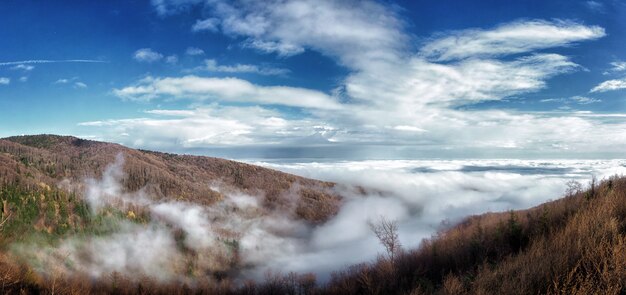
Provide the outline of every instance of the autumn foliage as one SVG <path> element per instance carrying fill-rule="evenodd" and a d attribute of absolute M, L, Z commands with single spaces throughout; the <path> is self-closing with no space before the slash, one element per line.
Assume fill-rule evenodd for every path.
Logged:
<path fill-rule="evenodd" d="M 0 140 L 0 283 L 0 294 L 622 294 L 626 293 L 626 178 L 615 177 L 598 181 L 594 179 L 586 188 L 570 183 L 564 197 L 527 210 L 491 213 L 470 217 L 422 242 L 420 248 L 401 250 L 394 221 L 372 222 L 372 229 L 388 251 L 374 261 L 348 267 L 333 274 L 328 282 L 319 283 L 313 274 L 294 274 L 268 273 L 263 282 L 235 280 L 227 274 L 222 277 L 200 278 L 192 284 L 177 281 L 161 282 L 149 277 L 130 278 L 114 273 L 98 280 L 79 274 L 68 277 L 55 273 L 37 273 L 28 264 L 12 256 L 7 248 L 10 243 L 23 238 L 26 233 L 34 233 L 38 239 L 51 239 L 68 233 L 81 234 L 107 230 L 88 214 L 78 192 L 54 186 L 64 179 L 77 180 L 90 176 L 96 177 L 104 167 L 121 150 L 128 154 L 125 169 L 130 172 L 124 185 L 129 191 L 148 186 L 156 196 L 162 198 L 179 198 L 210 206 L 222 196 L 205 184 L 198 184 L 195 179 L 218 179 L 238 189 L 268 193 L 267 206 L 278 210 L 290 206 L 299 217 L 313 224 L 322 223 L 335 214 L 342 200 L 324 189 L 333 185 L 246 164 L 212 158 L 185 156 L 133 150 L 116 145 L 82 140 L 68 137 L 40 136 Z M 293 188 L 295 183 L 299 187 L 300 203 L 293 204 L 284 198 L 285 192 Z M 133 211 L 132 217 L 129 212 L 118 212 L 119 216 L 141 222 L 141 213 Z"/>

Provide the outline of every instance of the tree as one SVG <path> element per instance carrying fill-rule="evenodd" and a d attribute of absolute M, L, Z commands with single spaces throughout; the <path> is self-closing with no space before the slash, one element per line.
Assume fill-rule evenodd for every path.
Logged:
<path fill-rule="evenodd" d="M 582 188 L 582 184 L 580 182 L 573 180 L 571 180 L 566 183 L 566 192 L 565 192 L 567 197 L 571 197 L 581 192 L 583 187 Z"/>
<path fill-rule="evenodd" d="M 397 255 L 401 250 L 401 244 L 399 240 L 398 231 L 398 224 L 396 220 L 390 220 L 384 217 L 385 216 L 380 216 L 379 220 L 375 223 L 371 221 L 368 222 L 371 230 L 376 236 L 382 245 L 385 247 L 387 254 L 392 262 L 394 262 Z"/>

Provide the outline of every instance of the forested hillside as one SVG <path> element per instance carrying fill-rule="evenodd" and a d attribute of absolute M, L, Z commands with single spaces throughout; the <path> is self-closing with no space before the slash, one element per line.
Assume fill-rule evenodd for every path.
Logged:
<path fill-rule="evenodd" d="M 591 182 L 587 188 L 573 185 L 565 196 L 530 209 L 472 216 L 426 240 L 416 250 L 390 246 L 377 260 L 337 270 L 328 282 L 319 283 L 313 274 L 267 274 L 264 280 L 255 282 L 242 278 L 240 274 L 256 266 L 242 252 L 242 228 L 257 233 L 260 242 L 267 234 L 281 235 L 281 223 L 302 223 L 312 227 L 323 223 L 337 213 L 342 201 L 333 183 L 321 182 L 246 164 L 214 158 L 176 155 L 130 149 L 119 145 L 65 137 L 44 135 L 8 138 L 0 141 L 0 293 L 13 294 L 33 293 L 56 294 L 336 294 L 625 294 L 626 287 L 626 179 L 618 177 Z M 129 256 L 121 268 L 100 268 L 100 251 L 114 256 L 116 247 L 135 249 L 132 243 L 139 244 L 137 255 L 155 250 L 149 244 L 171 248 L 156 270 Z M 398 237 L 392 222 L 385 228 L 373 228 L 383 243 Z M 89 198 L 119 193 L 120 197 L 101 204 Z M 199 210 L 207 210 L 210 223 L 194 223 Z M 261 231 L 257 224 L 266 219 L 276 231 Z M 153 258 L 158 261 L 164 253 L 158 252 Z M 247 203 L 259 200 L 258 206 Z"/>

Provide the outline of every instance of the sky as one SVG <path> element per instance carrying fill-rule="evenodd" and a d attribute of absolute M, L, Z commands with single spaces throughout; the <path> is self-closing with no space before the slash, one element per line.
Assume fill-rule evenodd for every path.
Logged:
<path fill-rule="evenodd" d="M 24 134 L 53 133 L 114 142 L 137 148 L 238 158 L 393 159 L 434 158 L 621 158 L 626 145 L 626 1 L 360 1 L 286 0 L 276 1 L 168 0 L 136 1 L 4 1 L 0 4 L 0 137 Z"/>

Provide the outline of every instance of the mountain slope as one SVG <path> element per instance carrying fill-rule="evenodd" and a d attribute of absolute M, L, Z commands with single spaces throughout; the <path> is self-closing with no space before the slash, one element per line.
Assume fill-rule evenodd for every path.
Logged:
<path fill-rule="evenodd" d="M 423 242 L 420 248 L 407 251 L 398 256 L 397 260 L 380 259 L 377 263 L 357 266 L 336 275 L 322 293 L 339 294 L 626 294 L 626 179 L 616 176 L 598 183 L 592 182 L 586 191 L 577 191 L 564 198 L 543 204 L 530 209 L 500 213 L 490 213 L 470 217 L 457 226 L 441 232 L 431 239 Z"/>
<path fill-rule="evenodd" d="M 0 140 L 0 182 L 12 182 L 18 180 L 34 185 L 42 182 L 53 187 L 64 180 L 79 184 L 86 178 L 100 178 L 106 166 L 115 161 L 116 156 L 120 154 L 124 156 L 124 170 L 126 177 L 122 180 L 126 190 L 135 191 L 142 189 L 156 198 L 183 200 L 205 205 L 210 205 L 222 199 L 223 195 L 212 188 L 218 185 L 239 190 L 253 194 L 264 194 L 264 206 L 280 208 L 290 201 L 285 198 L 295 189 L 300 197 L 296 209 L 296 214 L 301 218 L 311 222 L 322 222 L 336 213 L 340 199 L 338 195 L 328 192 L 334 187 L 333 183 L 318 181 L 248 164 L 216 158 L 198 156 L 180 155 L 132 149 L 116 144 L 86 140 L 68 136 L 39 135 L 10 137 Z"/>
<path fill-rule="evenodd" d="M 12 137 L 0 140 L 0 293 L 88 293 L 100 290 L 110 293 L 120 293 L 110 288 L 125 280 L 131 290 L 134 286 L 152 284 L 156 291 L 168 294 L 180 292 L 189 286 L 199 290 L 207 290 L 230 284 L 244 272 L 260 268 L 274 255 L 276 245 L 264 242 L 298 240 L 301 228 L 310 228 L 331 218 L 338 210 L 341 200 L 334 183 L 318 181 L 252 165 L 216 158 L 170 154 L 132 149 L 115 144 L 86 140 L 66 136 L 40 135 Z M 115 276 L 117 281 L 111 282 L 110 276 Z"/>
<path fill-rule="evenodd" d="M 626 294 L 626 178 L 615 177 L 591 184 L 585 192 L 579 189 L 565 197 L 530 209 L 473 216 L 425 241 L 419 248 L 398 252 L 392 260 L 388 255 L 337 272 L 326 285 L 317 286 L 312 274 L 265 275 L 264 282 L 236 281 L 240 274 L 255 267 L 254 260 L 247 260 L 242 249 L 245 238 L 235 230 L 246 229 L 279 253 L 284 245 L 266 237 L 279 237 L 285 229 L 294 229 L 298 236 L 301 222 L 314 226 L 327 220 L 336 213 L 342 201 L 333 183 L 321 182 L 237 162 L 205 157 L 184 156 L 129 149 L 119 145 L 64 137 L 46 135 L 8 138 L 0 142 L 0 293 L 15 294 L 31 293 L 86 294 L 353 294 Z M 106 177 L 111 171 L 111 163 L 122 163 L 121 184 L 124 204 L 110 203 L 98 211 L 85 198 L 90 187 L 110 186 Z M 185 228 L 199 208 L 209 210 L 211 231 L 201 231 L 199 236 Z M 148 269 L 142 255 L 168 246 L 170 254 L 158 252 L 149 259 L 163 262 L 151 274 L 175 274 L 164 278 L 142 274 Z M 127 250 L 140 258 L 126 257 L 123 268 L 101 269 L 100 264 L 114 264 L 116 252 Z M 242 193 L 259 196 L 260 206 L 238 206 L 230 200 Z M 265 219 L 279 233 L 258 226 Z M 208 234 L 216 236 L 207 247 L 202 238 Z M 145 194 L 156 198 L 148 201 L 139 198 Z M 170 239 L 163 243 L 162 231 Z M 178 211 L 183 219 L 172 218 Z M 253 250 L 263 245 L 251 243 Z M 243 227 L 232 227 L 233 223 L 241 223 Z M 278 257 L 260 255 L 262 259 Z"/>

